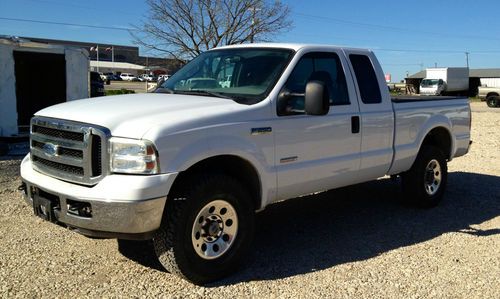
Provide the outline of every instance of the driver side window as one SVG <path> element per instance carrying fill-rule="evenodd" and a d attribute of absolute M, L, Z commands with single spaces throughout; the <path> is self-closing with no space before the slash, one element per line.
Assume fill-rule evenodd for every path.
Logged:
<path fill-rule="evenodd" d="M 323 82 L 328 90 L 330 98 L 330 105 L 349 105 L 350 103 L 347 89 L 347 85 L 343 69 L 338 55 L 334 53 L 318 52 L 305 54 L 297 64 L 288 79 L 283 90 L 292 94 L 287 100 L 284 107 L 279 107 L 279 115 L 285 115 L 304 114 L 304 94 L 307 83 L 312 80 L 318 80 Z"/>

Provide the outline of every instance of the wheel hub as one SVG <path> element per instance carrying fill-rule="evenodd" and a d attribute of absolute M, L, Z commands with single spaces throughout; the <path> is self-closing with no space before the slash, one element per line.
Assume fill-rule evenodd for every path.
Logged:
<path fill-rule="evenodd" d="M 201 236 L 208 242 L 212 242 L 214 241 L 221 236 L 223 231 L 224 231 L 224 225 L 222 220 L 220 216 L 214 215 L 209 215 L 211 216 L 207 217 L 201 227 Z"/>
<path fill-rule="evenodd" d="M 437 160 L 433 159 L 427 164 L 424 175 L 424 186 L 427 193 L 427 194 L 431 196 L 437 193 L 440 187 L 442 178 L 441 169 L 439 162 Z"/>
<path fill-rule="evenodd" d="M 195 251 L 202 259 L 215 259 L 226 253 L 233 244 L 238 230 L 238 218 L 235 208 L 228 202 L 221 199 L 217 199 L 204 206 L 199 212 L 194 221 L 192 229 L 192 244 Z"/>

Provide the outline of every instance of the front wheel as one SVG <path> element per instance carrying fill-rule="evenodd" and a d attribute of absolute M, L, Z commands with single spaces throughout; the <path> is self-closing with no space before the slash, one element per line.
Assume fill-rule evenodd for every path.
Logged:
<path fill-rule="evenodd" d="M 168 202 L 165 208 L 164 221 L 153 239 L 156 254 L 160 262 L 167 271 L 185 278 L 190 281 L 197 284 L 204 284 L 221 278 L 233 272 L 240 264 L 250 248 L 254 232 L 254 211 L 251 199 L 246 190 L 239 182 L 232 178 L 224 175 L 215 175 L 207 177 L 200 177 L 194 180 Z"/>
<path fill-rule="evenodd" d="M 439 148 L 432 146 L 425 146 L 419 153 L 415 161 L 410 170 L 402 175 L 402 184 L 405 200 L 416 206 L 426 208 L 437 206 L 443 197 L 447 182 L 447 164 L 446 159 L 443 153 Z"/>
<path fill-rule="evenodd" d="M 486 101 L 489 108 L 490 107 L 492 108 L 495 107 L 500 104 L 499 97 L 493 96 L 489 96 L 491 97 L 488 97 Z"/>

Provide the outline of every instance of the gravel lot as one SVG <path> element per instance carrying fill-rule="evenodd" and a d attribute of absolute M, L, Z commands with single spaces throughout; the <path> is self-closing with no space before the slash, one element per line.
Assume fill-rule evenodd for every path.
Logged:
<path fill-rule="evenodd" d="M 0 200 L 1 204 L 0 227 L 0 297 L 180 297 L 265 297 L 414 298 L 500 298 L 500 129 L 500 109 L 482 109 L 485 103 L 473 103 L 473 146 L 469 154 L 451 162 L 448 189 L 443 204 L 433 210 L 418 210 L 404 207 L 398 203 L 398 185 L 386 179 L 276 204 L 259 214 L 254 254 L 249 258 L 247 267 L 228 279 L 207 287 L 195 286 L 163 271 L 156 261 L 148 242 L 139 242 L 90 239 L 34 217 L 16 190 L 19 183 L 19 159 L 3 159 L 0 163 Z"/>

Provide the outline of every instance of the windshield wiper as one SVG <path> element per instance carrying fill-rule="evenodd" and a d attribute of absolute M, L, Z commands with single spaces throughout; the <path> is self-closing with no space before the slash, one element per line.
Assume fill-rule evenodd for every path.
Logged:
<path fill-rule="evenodd" d="M 187 94 L 191 94 L 206 95 L 220 98 L 229 99 L 233 100 L 233 98 L 223 93 L 216 92 L 205 90 L 192 90 L 186 91 L 182 90 L 184 91 L 177 91 L 178 93 Z"/>

